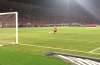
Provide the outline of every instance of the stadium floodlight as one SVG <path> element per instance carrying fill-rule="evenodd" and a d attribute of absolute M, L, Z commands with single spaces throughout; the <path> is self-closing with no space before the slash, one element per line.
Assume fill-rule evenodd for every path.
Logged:
<path fill-rule="evenodd" d="M 10 38 L 10 35 L 13 38 L 13 36 L 12 35 L 14 35 L 17 36 L 14 38 L 16 40 L 11 42 L 16 42 L 16 44 L 18 44 L 18 12 L 6 12 L 6 13 L 0 13 L 0 27 L 1 29 L 0 30 L 1 32 L 0 32 L 1 35 L 4 36 L 0 38 L 0 41 L 5 41 L 6 39 L 8 39 L 8 42 L 10 40 L 9 38 Z M 14 33 L 10 32 L 10 28 L 12 32 L 12 28 L 14 30 Z M 6 35 L 5 37 L 4 34 Z M 4 38 L 4 39 L 1 39 Z M 7 35 L 9 35 L 7 36 Z M 15 33 L 15 34 L 14 34 Z M 3 34 L 3 35 L 2 35 Z M 16 38 L 16 39 L 15 38 Z"/>

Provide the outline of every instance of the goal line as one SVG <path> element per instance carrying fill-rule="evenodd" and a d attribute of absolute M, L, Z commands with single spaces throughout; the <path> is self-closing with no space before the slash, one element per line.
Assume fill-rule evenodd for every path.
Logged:
<path fill-rule="evenodd" d="M 84 51 L 81 51 L 68 49 L 57 48 L 44 46 L 34 45 L 27 44 L 19 43 L 18 45 L 30 46 L 43 48 L 50 49 L 63 50 L 65 50 L 75 52 L 85 53 L 97 55 L 100 55 L 100 53 L 96 53 Z M 7 43 L 11 44 L 13 42 L 9 42 L 1 41 L 0 42 Z"/>

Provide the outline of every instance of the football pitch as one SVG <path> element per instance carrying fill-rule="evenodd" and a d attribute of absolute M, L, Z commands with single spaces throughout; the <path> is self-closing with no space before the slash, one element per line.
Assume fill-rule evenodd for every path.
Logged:
<path fill-rule="evenodd" d="M 48 32 L 53 32 L 54 28 L 54 27 L 49 28 L 49 27 L 45 28 L 19 28 L 18 31 L 18 39 L 19 43 L 15 45 L 12 45 L 11 42 L 15 42 L 16 35 L 15 34 L 15 29 L 0 29 L 1 33 L 0 31 L 1 36 L 0 39 L 0 44 L 5 45 L 1 47 L 0 47 L 1 49 L 13 51 L 18 52 L 31 54 L 38 55 L 42 55 L 43 53 L 52 52 L 57 52 L 70 54 L 82 56 L 97 58 L 100 58 L 100 28 L 94 28 L 78 27 L 58 27 L 57 30 L 57 34 L 51 34 Z"/>

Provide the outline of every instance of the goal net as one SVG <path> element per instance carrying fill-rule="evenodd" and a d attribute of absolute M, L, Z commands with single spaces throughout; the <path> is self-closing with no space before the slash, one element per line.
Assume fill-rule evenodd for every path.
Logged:
<path fill-rule="evenodd" d="M 19 44 L 18 43 L 18 13 L 16 12 L 9 12 L 5 13 L 0 13 L 0 44 L 13 43 Z"/>

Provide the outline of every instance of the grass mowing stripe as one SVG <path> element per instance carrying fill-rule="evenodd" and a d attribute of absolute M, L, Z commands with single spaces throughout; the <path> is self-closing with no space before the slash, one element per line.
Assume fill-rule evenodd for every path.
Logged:
<path fill-rule="evenodd" d="M 45 48 L 55 49 L 62 50 L 74 51 L 78 52 L 82 52 L 87 53 L 86 51 L 80 51 L 67 49 L 57 48 L 51 47 L 41 46 L 35 45 L 23 44 L 19 43 L 19 45 L 24 45 L 33 46 Z"/>
<path fill-rule="evenodd" d="M 11 42 L 0 41 L 0 42 L 7 43 L 11 44 Z"/>
<path fill-rule="evenodd" d="M 0 49 L 0 65 L 71 65 L 61 60 L 56 58 L 48 57 L 37 55 L 28 54 L 15 52 L 11 51 L 4 50 Z"/>
<path fill-rule="evenodd" d="M 30 37 L 41 38 L 50 39 L 54 39 L 65 40 L 70 40 L 79 41 L 90 42 L 96 42 L 100 43 L 100 41 L 94 41 L 84 40 L 80 40 L 72 39 L 68 39 L 56 38 L 52 38 L 46 37 L 42 37 L 30 36 L 20 36 L 23 37 Z"/>

